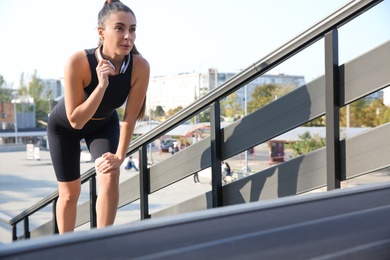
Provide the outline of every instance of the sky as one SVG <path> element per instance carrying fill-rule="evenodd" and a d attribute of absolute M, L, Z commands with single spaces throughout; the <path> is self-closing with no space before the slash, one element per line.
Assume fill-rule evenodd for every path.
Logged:
<path fill-rule="evenodd" d="M 210 68 L 217 68 L 219 72 L 238 72 L 248 67 L 309 28 L 347 3 L 346 0 L 187 0 L 123 0 L 135 13 L 137 20 L 137 34 L 136 45 L 141 54 L 149 61 L 151 68 L 151 76 L 173 75 L 188 72 L 203 72 Z M 84 49 L 95 47 L 98 41 L 97 28 L 97 15 L 105 1 L 87 0 L 41 0 L 37 1 L 25 0 L 8 1 L 0 0 L 0 72 L 9 87 L 18 88 L 21 74 L 28 78 L 36 71 L 38 76 L 43 79 L 57 79 L 63 77 L 63 69 L 66 59 L 75 52 Z M 390 39 L 390 0 L 384 1 L 359 17 L 356 21 L 339 29 L 339 41 L 340 45 L 339 60 L 341 64 L 358 56 Z M 283 73 L 291 75 L 302 75 L 309 81 L 323 74 L 323 43 L 322 39 L 289 61 L 273 69 L 270 73 Z"/>

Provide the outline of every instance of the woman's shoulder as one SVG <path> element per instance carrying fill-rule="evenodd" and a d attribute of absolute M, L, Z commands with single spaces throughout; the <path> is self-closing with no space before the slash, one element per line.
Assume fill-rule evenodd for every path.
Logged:
<path fill-rule="evenodd" d="M 79 66 L 83 66 L 88 65 L 88 61 L 87 56 L 84 50 L 79 50 L 81 51 L 78 51 L 69 56 L 66 62 L 66 65 L 69 66 L 76 66 L 80 68 Z"/>
<path fill-rule="evenodd" d="M 86 54 L 84 50 L 81 50 L 74 53 L 70 56 L 69 57 L 65 65 L 65 75 L 63 75 L 67 78 L 78 78 L 83 82 L 85 83 L 84 86 L 88 85 L 87 82 L 90 82 L 91 78 L 90 68 L 88 60 Z"/>
<path fill-rule="evenodd" d="M 84 50 L 80 50 L 74 53 L 70 56 L 69 55 L 68 61 L 71 62 L 80 62 L 84 60 L 86 61 L 87 60 L 86 51 Z"/>
<path fill-rule="evenodd" d="M 142 56 L 138 54 L 133 54 L 134 63 L 133 61 L 133 63 L 136 68 L 139 67 L 143 69 L 148 69 L 148 70 L 150 69 L 149 62 Z"/>

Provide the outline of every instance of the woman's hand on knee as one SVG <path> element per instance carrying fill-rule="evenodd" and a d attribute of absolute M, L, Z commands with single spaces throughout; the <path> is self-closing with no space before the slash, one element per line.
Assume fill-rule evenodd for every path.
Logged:
<path fill-rule="evenodd" d="M 95 160 L 95 165 L 96 171 L 103 173 L 119 172 L 119 169 L 122 163 L 122 162 L 115 154 L 109 153 L 105 153 L 100 157 Z"/>

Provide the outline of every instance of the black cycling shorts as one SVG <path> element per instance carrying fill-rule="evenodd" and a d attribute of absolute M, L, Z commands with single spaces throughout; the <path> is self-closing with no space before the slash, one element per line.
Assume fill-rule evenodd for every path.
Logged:
<path fill-rule="evenodd" d="M 72 128 L 66 116 L 65 106 L 62 101 L 52 111 L 49 117 L 47 131 L 50 153 L 57 180 L 61 182 L 68 182 L 76 180 L 80 177 L 80 158 L 81 150 L 80 141 L 84 139 L 92 156 L 93 160 L 95 160 L 107 152 L 116 153 L 119 140 L 119 135 L 120 129 L 118 116 L 115 110 L 110 116 L 100 120 L 89 120 L 84 127 L 80 130 Z"/>

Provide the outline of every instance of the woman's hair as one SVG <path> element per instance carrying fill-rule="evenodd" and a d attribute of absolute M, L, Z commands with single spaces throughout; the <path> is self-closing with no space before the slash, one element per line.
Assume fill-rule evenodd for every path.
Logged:
<path fill-rule="evenodd" d="M 98 16 L 98 26 L 104 28 L 107 20 L 111 14 L 112 13 L 120 12 L 120 11 L 128 13 L 131 13 L 135 18 L 135 15 L 133 11 L 127 6 L 118 0 L 106 0 L 103 7 L 99 13 Z M 143 103 L 143 104 L 139 113 L 137 117 L 138 120 L 142 120 L 145 114 L 146 104 L 146 96 Z M 135 43 L 132 48 L 131 53 L 135 54 L 140 55 L 140 54 L 135 45 Z M 103 44 L 103 40 L 99 38 L 98 46 L 99 44 L 99 46 Z"/>

